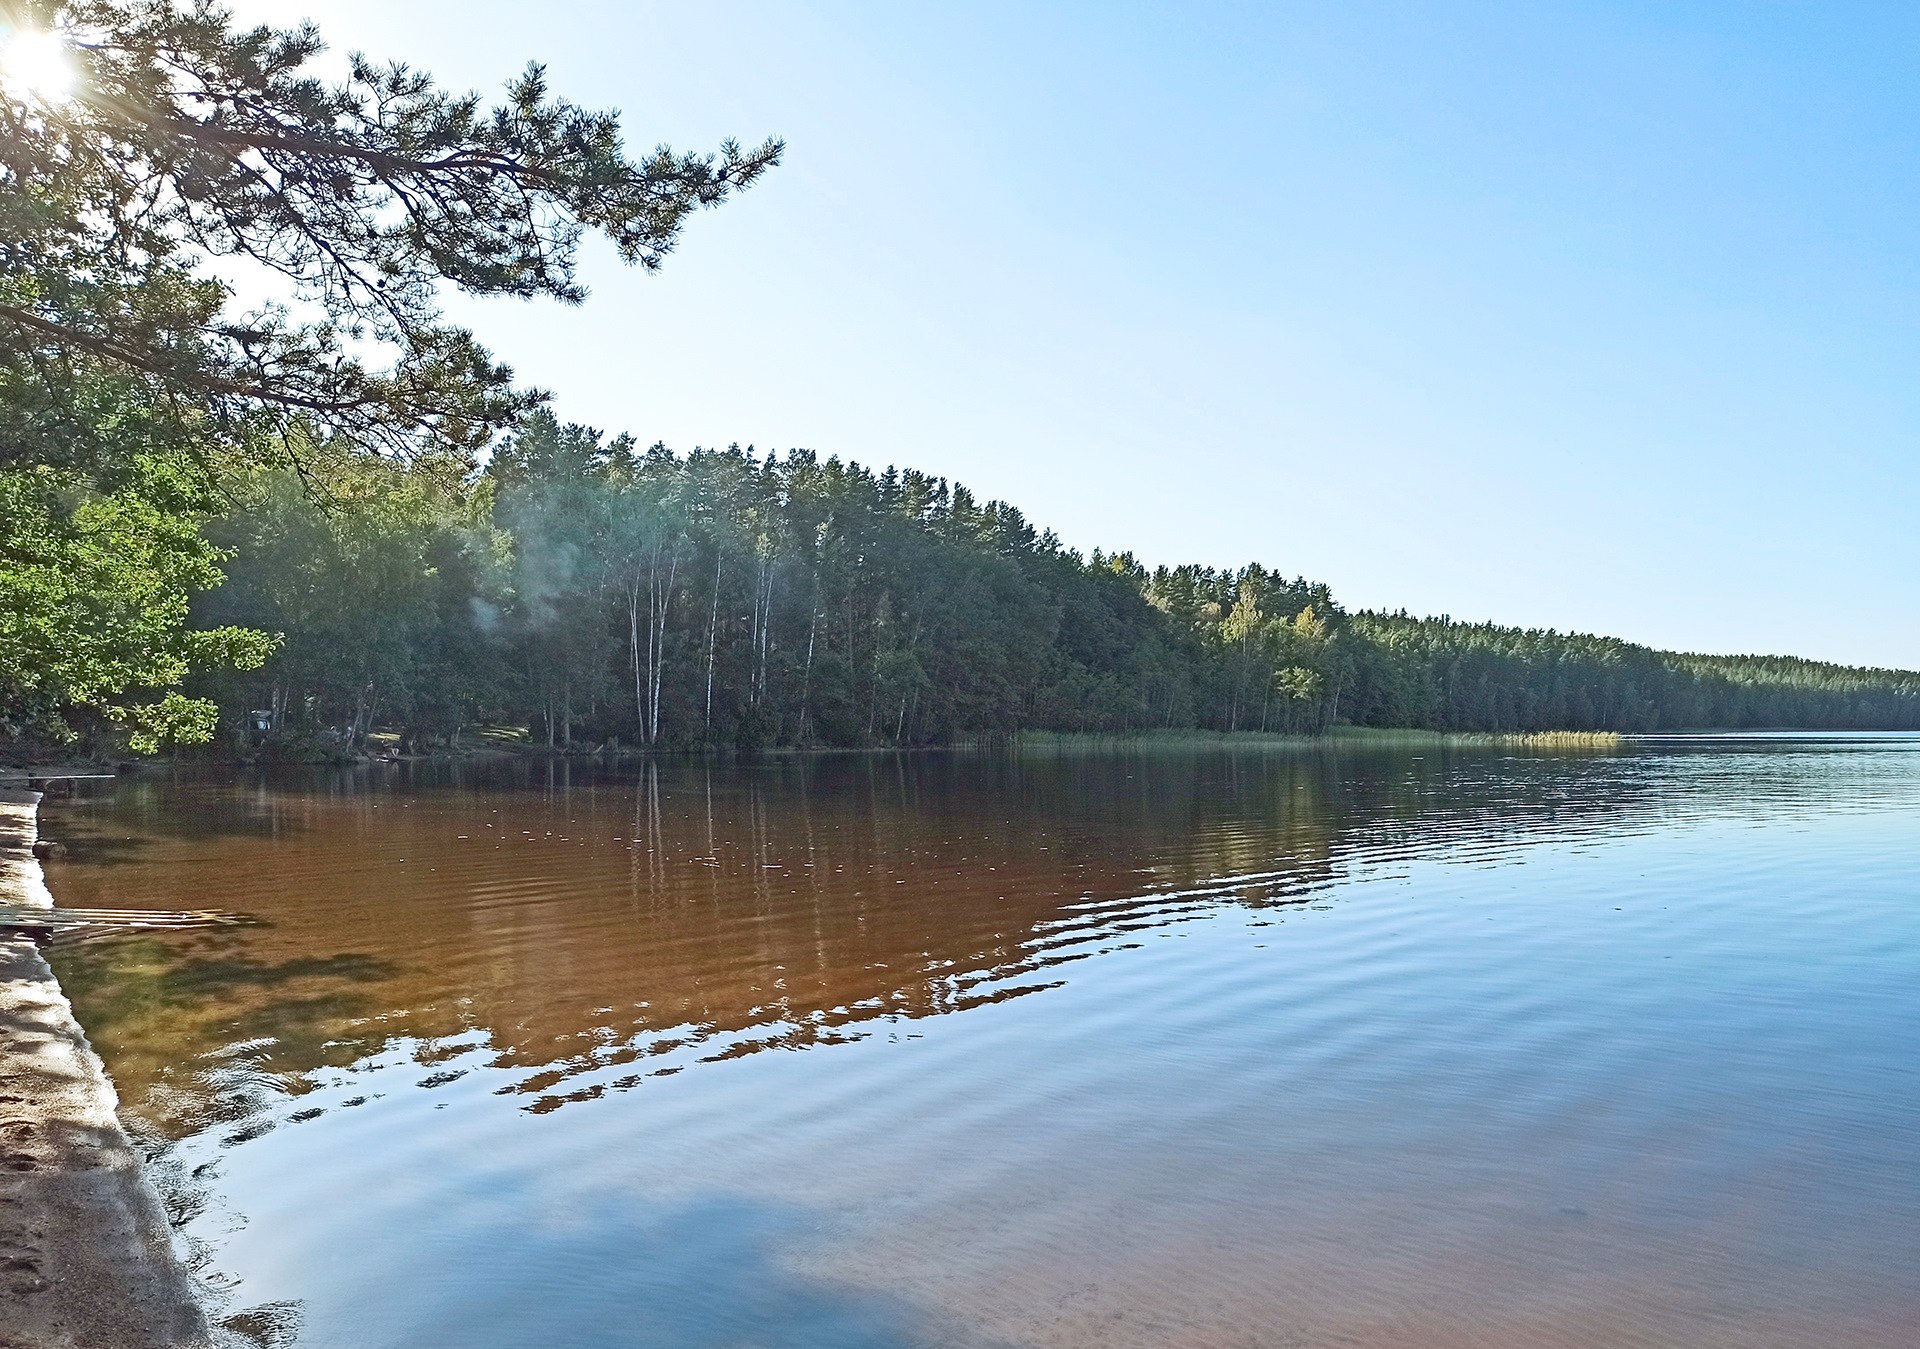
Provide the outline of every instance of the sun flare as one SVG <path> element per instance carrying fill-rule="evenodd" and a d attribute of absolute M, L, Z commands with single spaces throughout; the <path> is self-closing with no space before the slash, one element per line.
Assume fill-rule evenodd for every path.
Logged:
<path fill-rule="evenodd" d="M 48 102 L 60 101 L 71 93 L 75 84 L 76 72 L 66 43 L 51 33 L 29 30 L 17 30 L 0 38 L 0 84 L 17 97 L 29 97 Z"/>

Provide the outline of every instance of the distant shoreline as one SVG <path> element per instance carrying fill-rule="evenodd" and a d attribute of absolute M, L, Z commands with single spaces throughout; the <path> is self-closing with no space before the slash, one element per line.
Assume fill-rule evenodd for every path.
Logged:
<path fill-rule="evenodd" d="M 307 768 L 495 760 L 602 762 L 716 760 L 739 762 L 909 754 L 1114 749 L 1237 749 L 1260 748 L 1321 751 L 1363 749 L 1489 749 L 1613 753 L 1641 745 L 1705 739 L 1761 739 L 1806 736 L 1865 738 L 1916 734 L 1899 728 L 1836 731 L 1819 728 L 1701 728 L 1656 732 L 1571 731 L 1485 732 L 1341 725 L 1314 734 L 1160 729 L 1126 732 L 1024 732 L 1006 736 L 977 736 L 939 745 L 773 746 L 744 750 L 716 747 L 647 749 L 628 746 L 580 745 L 570 748 L 497 740 L 449 750 L 444 748 L 389 757 L 359 752 L 328 757 L 233 757 L 188 755 L 172 758 L 49 761 L 0 765 L 0 788 L 23 788 L 43 778 L 104 775 L 167 767 Z"/>

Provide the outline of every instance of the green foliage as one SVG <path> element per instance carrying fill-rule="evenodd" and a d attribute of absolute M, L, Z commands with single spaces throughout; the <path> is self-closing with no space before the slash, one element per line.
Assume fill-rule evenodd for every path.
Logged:
<path fill-rule="evenodd" d="M 1849 667 L 1792 658 L 1749 656 L 1711 656 L 1664 652 L 1606 637 L 1393 615 L 1362 614 L 1353 623 L 1356 644 L 1347 708 L 1356 723 L 1481 731 L 1602 730 L 1639 732 L 1712 728 L 1920 729 L 1920 673 Z"/>
<path fill-rule="evenodd" d="M 258 668 L 273 646 L 263 633 L 232 627 L 190 633 L 185 628 L 191 594 L 220 584 L 222 554 L 200 534 L 193 483 L 168 462 L 140 456 L 125 467 L 123 484 L 110 492 L 97 492 L 82 474 L 50 468 L 0 470 L 0 518 L 7 522 L 0 544 L 0 702 L 17 729 L 29 720 L 63 738 L 75 733 L 68 719 L 104 718 L 129 724 L 138 750 L 208 739 L 216 712 L 212 703 L 177 692 L 191 670 L 217 665 Z"/>
<path fill-rule="evenodd" d="M 107 447 L 90 445 L 84 386 L 101 369 L 135 381 L 154 410 L 179 408 L 220 425 L 311 423 L 375 449 L 413 451 L 421 440 L 467 452 L 537 402 L 464 331 L 441 322 L 437 287 L 578 302 L 575 254 L 585 231 L 604 233 L 628 261 L 653 269 L 673 246 L 688 215 L 750 184 L 781 157 L 777 140 L 747 151 L 729 140 L 715 154 L 625 153 L 617 117 L 553 97 L 537 65 L 508 84 L 504 101 L 490 108 L 475 94 L 442 90 L 417 69 L 353 57 L 344 81 L 326 81 L 311 69 L 324 47 L 315 28 L 237 27 L 222 8 L 164 0 L 10 0 L 0 19 L 65 37 L 80 77 L 69 99 L 0 98 L 0 365 L 46 412 L 63 418 L 96 460 Z M 207 256 L 234 258 L 282 278 L 297 304 L 228 316 L 228 289 L 201 268 Z M 39 439 L 0 446 L 0 461 L 52 462 Z"/>
<path fill-rule="evenodd" d="M 532 415 L 465 489 L 433 489 L 387 465 L 329 470 L 361 486 L 322 511 L 289 479 L 225 524 L 219 537 L 241 552 L 206 618 L 288 631 L 287 647 L 233 698 L 287 709 L 287 731 L 349 743 L 364 736 L 372 706 L 416 744 L 479 721 L 532 725 L 535 741 L 559 748 L 617 741 L 635 747 L 941 744 L 1043 731 L 1103 735 L 1177 731 L 1318 734 L 1339 722 L 1486 734 L 1516 745 L 1543 731 L 1609 732 L 1707 725 L 1920 726 L 1920 677 L 1819 665 L 1675 656 L 1608 641 L 1343 611 L 1323 586 L 1262 569 L 1143 568 L 1129 555 L 1081 557 L 1032 527 L 1016 509 L 911 470 L 878 472 L 803 451 L 770 457 L 737 448 L 679 456 L 539 414 Z"/>
<path fill-rule="evenodd" d="M 1274 676 L 1275 689 L 1282 696 L 1292 702 L 1309 705 L 1319 698 L 1324 684 L 1323 678 L 1317 670 L 1296 666 L 1290 666 L 1277 671 Z"/>
<path fill-rule="evenodd" d="M 186 631 L 189 595 L 219 582 L 219 552 L 195 533 L 209 493 L 233 491 L 254 512 L 256 491 L 344 495 L 351 509 L 292 542 L 252 537 L 297 592 L 299 575 L 431 607 L 421 575 L 469 606 L 460 546 L 427 565 L 414 487 L 395 481 L 371 491 L 351 451 L 403 458 L 457 485 L 489 438 L 542 401 L 438 310 L 439 287 L 578 302 L 575 251 L 588 231 L 607 236 L 629 263 L 657 268 L 692 212 L 721 202 L 779 161 L 780 144 L 628 157 L 617 118 L 553 96 L 538 66 L 510 82 L 497 107 L 406 66 L 352 58 L 344 81 L 314 73 L 322 45 L 314 28 L 239 27 L 218 5 L 167 0 L 0 0 L 0 29 L 51 32 L 64 42 L 79 75 L 70 97 L 0 88 L 0 638 L 0 723 L 7 737 L 73 734 L 75 720 L 123 722 L 136 749 L 204 740 L 213 732 L 212 705 L 171 691 L 194 669 L 259 667 L 271 645 L 257 630 Z M 326 679 L 392 690 L 434 687 L 424 669 L 466 662 L 463 634 L 434 649 L 415 609 L 354 608 L 337 594 L 281 595 L 253 611 L 287 616 L 291 659 L 322 669 L 314 643 L 336 642 Z M 236 314 L 227 277 L 251 273 L 287 301 Z"/>
<path fill-rule="evenodd" d="M 415 471 L 334 445 L 309 451 L 330 492 L 323 503 L 289 470 L 260 470 L 236 486 L 237 505 L 210 529 L 214 537 L 237 554 L 229 584 L 202 600 L 197 618 L 208 623 L 243 623 L 286 633 L 285 642 L 252 680 L 204 680 L 241 712 L 265 707 L 281 724 L 341 725 L 340 749 L 362 742 L 376 717 L 411 718 L 443 729 L 463 724 L 486 689 L 493 651 L 478 621 L 503 570 L 504 542 L 479 516 L 484 498 Z"/>

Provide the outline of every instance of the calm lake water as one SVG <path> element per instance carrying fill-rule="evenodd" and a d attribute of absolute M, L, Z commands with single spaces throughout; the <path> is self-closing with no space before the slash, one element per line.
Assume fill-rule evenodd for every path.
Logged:
<path fill-rule="evenodd" d="M 1618 754 L 1266 749 L 845 757 L 616 772 L 568 763 L 421 764 L 302 776 L 142 778 L 48 812 L 73 857 L 49 870 L 61 904 L 244 909 L 261 925 L 62 949 L 55 961 L 237 1344 L 367 1349 L 379 1346 L 1913 1346 L 1920 1334 L 1920 739 L 1652 743 Z"/>

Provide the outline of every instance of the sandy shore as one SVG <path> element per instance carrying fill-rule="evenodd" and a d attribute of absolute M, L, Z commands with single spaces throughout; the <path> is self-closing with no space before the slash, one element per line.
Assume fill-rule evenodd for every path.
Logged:
<path fill-rule="evenodd" d="M 176 1260 L 163 1210 L 115 1113 L 116 1095 L 48 965 L 31 939 L 0 939 L 0 1349 L 174 1349 L 211 1344 L 193 1281 Z M 0 905 L 51 906 L 39 863 L 33 856 L 39 793 L 0 786 Z"/>

